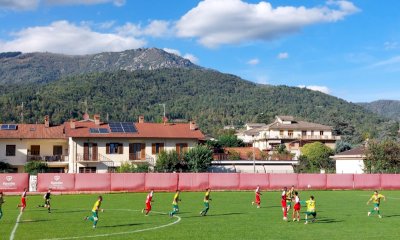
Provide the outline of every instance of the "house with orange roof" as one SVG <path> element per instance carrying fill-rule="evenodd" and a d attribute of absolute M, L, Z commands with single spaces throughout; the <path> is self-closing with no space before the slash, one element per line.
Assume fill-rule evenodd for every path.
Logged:
<path fill-rule="evenodd" d="M 148 163 L 154 166 L 158 155 L 161 151 L 175 150 L 179 153 L 186 151 L 205 138 L 194 122 L 186 123 L 146 123 L 141 115 L 137 123 L 129 122 L 100 122 L 100 115 L 94 115 L 92 120 L 86 113 L 81 121 L 72 120 L 58 126 L 52 126 L 47 115 L 44 124 L 0 124 L 0 161 L 10 163 L 14 168 L 16 172 L 23 172 L 24 165 L 29 161 L 43 161 L 47 162 L 52 172 L 87 173 L 98 172 L 112 172 L 125 161 L 137 164 Z"/>

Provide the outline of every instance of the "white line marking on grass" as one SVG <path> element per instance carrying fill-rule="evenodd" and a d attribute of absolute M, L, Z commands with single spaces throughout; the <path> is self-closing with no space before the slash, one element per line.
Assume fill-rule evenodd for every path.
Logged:
<path fill-rule="evenodd" d="M 10 236 L 10 240 L 13 240 L 15 235 L 15 233 L 18 227 L 20 220 L 21 217 L 23 212 L 20 212 L 17 218 L 16 223 L 12 231 Z"/>
<path fill-rule="evenodd" d="M 167 224 L 149 228 L 141 229 L 130 231 L 113 233 L 92 235 L 86 236 L 85 236 L 65 237 L 61 238 L 41 239 L 44 240 L 60 240 L 79 239 L 88 238 L 107 237 L 112 236 L 129 234 L 147 231 L 155 230 L 171 226 L 176 224 L 180 222 L 181 221 L 181 217 L 177 216 L 172 216 L 178 220 L 175 221 Z M 140 210 L 120 209 L 110 209 L 108 210 L 127 211 L 140 211 Z M 152 212 L 160 214 L 167 215 L 166 213 L 153 211 Z"/>

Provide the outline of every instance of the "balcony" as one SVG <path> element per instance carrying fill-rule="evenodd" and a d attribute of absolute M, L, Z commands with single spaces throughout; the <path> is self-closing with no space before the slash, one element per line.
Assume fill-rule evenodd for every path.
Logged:
<path fill-rule="evenodd" d="M 42 161 L 50 163 L 53 162 L 68 162 L 68 156 L 66 155 L 29 155 L 27 156 L 27 160 L 28 162 L 37 161 Z"/>
<path fill-rule="evenodd" d="M 342 138 L 339 136 L 335 136 L 317 135 L 282 135 L 276 136 L 265 135 L 255 138 L 255 140 L 287 140 L 285 139 L 292 140 L 290 139 L 297 140 L 339 140 Z"/>

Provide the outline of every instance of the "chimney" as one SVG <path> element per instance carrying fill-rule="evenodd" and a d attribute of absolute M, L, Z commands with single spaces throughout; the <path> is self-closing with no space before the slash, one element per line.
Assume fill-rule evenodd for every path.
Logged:
<path fill-rule="evenodd" d="M 87 121 L 88 119 L 89 121 L 90 117 L 88 113 L 84 113 L 83 118 L 83 120 Z"/>
<path fill-rule="evenodd" d="M 71 119 L 70 122 L 70 127 L 71 129 L 75 129 L 76 127 L 75 123 L 75 119 Z"/>
<path fill-rule="evenodd" d="M 49 128 L 50 124 L 49 117 L 49 115 L 46 115 L 44 119 L 44 122 L 45 128 Z"/>
<path fill-rule="evenodd" d="M 141 115 L 139 117 L 139 123 L 144 123 L 145 122 L 144 117 L 145 116 Z"/>
<path fill-rule="evenodd" d="M 197 123 L 196 125 L 195 121 L 190 121 L 189 126 L 191 131 L 197 130 L 198 128 Z"/>
<path fill-rule="evenodd" d="M 96 125 L 100 125 L 100 115 L 99 114 L 95 114 L 94 117 L 95 126 Z"/>

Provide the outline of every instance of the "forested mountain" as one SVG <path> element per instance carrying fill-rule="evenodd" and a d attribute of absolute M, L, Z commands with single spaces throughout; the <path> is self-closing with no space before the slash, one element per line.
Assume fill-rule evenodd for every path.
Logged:
<path fill-rule="evenodd" d="M 42 122 L 44 115 L 49 114 L 53 123 L 60 123 L 71 118 L 80 118 L 85 110 L 87 101 L 88 110 L 90 114 L 99 113 L 104 120 L 108 115 L 109 120 L 128 121 L 136 121 L 139 115 L 145 115 L 147 121 L 156 121 L 162 114 L 162 103 L 166 103 L 166 111 L 169 119 L 195 119 L 203 131 L 214 134 L 224 125 L 231 124 L 240 125 L 246 122 L 271 122 L 275 115 L 293 115 L 301 119 L 334 126 L 335 132 L 354 142 L 359 142 L 366 137 L 379 137 L 396 134 L 399 124 L 387 120 L 366 110 L 362 107 L 323 93 L 294 87 L 258 85 L 241 79 L 235 76 L 199 68 L 163 68 L 165 69 L 128 71 L 121 70 L 112 72 L 92 73 L 70 76 L 44 84 L 31 83 L 14 85 L 10 85 L 0 89 L 0 111 L 2 112 L 0 122 L 21 122 L 21 112 L 26 122 Z M 24 103 L 24 110 L 21 109 L 21 103 Z"/>
<path fill-rule="evenodd" d="M 360 103 L 358 104 L 373 112 L 385 117 L 399 121 L 400 119 L 400 101 L 390 100 L 379 100 L 374 102 L 366 103 Z"/>
<path fill-rule="evenodd" d="M 79 55 L 75 56 L 50 53 L 29 53 L 23 54 L 19 52 L 0 53 L 0 84 L 33 83 L 44 83 L 57 80 L 61 77 L 86 73 L 97 72 L 109 72 L 121 70 L 132 71 L 140 69 L 150 70 L 164 68 L 200 68 L 188 60 L 173 54 L 168 53 L 162 50 L 154 48 L 144 49 L 128 50 L 121 52 L 108 52 L 90 55 Z"/>

